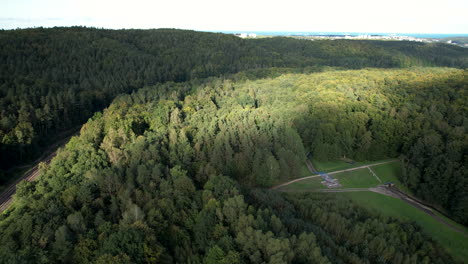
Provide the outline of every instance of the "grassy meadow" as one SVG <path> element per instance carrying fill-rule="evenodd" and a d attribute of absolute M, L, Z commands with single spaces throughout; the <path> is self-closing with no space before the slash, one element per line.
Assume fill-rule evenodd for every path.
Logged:
<path fill-rule="evenodd" d="M 436 220 L 423 212 L 415 208 L 401 200 L 376 193 L 370 192 L 351 192 L 347 193 L 337 193 L 337 195 L 345 195 L 355 202 L 370 210 L 383 214 L 383 215 L 395 217 L 406 220 L 415 222 L 419 224 L 423 230 L 441 245 L 456 259 L 463 262 L 468 260 L 468 238 Z M 442 216 L 447 221 L 458 226 L 458 227 L 467 231 L 467 229 Z"/>
<path fill-rule="evenodd" d="M 415 208 L 401 200 L 383 195 L 378 193 L 368 192 L 348 192 L 344 193 L 337 193 L 333 195 L 344 195 L 355 202 L 372 211 L 388 216 L 396 217 L 401 219 L 418 223 L 425 232 L 438 242 L 457 260 L 463 263 L 468 260 L 468 238 L 462 234 L 457 232 L 421 211 Z M 339 173 L 331 176 L 338 179 L 343 188 L 366 188 L 378 186 L 380 183 L 371 173 L 368 168 L 364 168 L 357 170 Z M 371 167 L 375 174 L 381 179 L 382 183 L 388 182 L 392 182 L 404 192 L 411 193 L 399 180 L 398 175 L 402 173 L 401 162 L 395 162 Z M 280 188 L 280 190 L 291 192 L 296 191 L 312 191 L 327 188 L 320 183 L 322 178 L 318 177 L 296 182 Z M 366 165 L 366 163 L 356 163 L 352 165 L 341 161 L 318 162 L 314 160 L 313 163 L 317 170 L 322 171 L 332 171 L 339 170 Z M 468 233 L 468 228 L 456 223 L 442 215 L 438 214 L 443 219 Z M 375 163 L 382 162 L 377 160 Z"/>
<path fill-rule="evenodd" d="M 367 165 L 383 162 L 395 160 L 396 159 L 389 159 L 374 161 L 365 161 L 350 163 L 346 162 L 342 160 L 322 161 L 312 159 L 312 162 L 317 171 L 322 172 L 330 172 L 340 170 L 348 169 L 362 166 Z"/>
<path fill-rule="evenodd" d="M 332 175 L 331 176 L 339 180 L 339 183 L 343 186 L 340 188 L 367 188 L 379 186 L 380 182 L 371 174 L 371 172 L 366 168 L 356 170 L 344 172 Z"/>

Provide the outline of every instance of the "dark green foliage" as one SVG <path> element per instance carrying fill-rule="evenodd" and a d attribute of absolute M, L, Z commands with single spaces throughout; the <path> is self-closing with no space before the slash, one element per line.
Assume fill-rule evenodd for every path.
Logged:
<path fill-rule="evenodd" d="M 468 65 L 465 49 L 449 45 L 402 42 L 351 41 L 309 41 L 284 38 L 245 40 L 230 35 L 166 29 L 152 30 L 108 30 L 77 27 L 65 28 L 12 30 L 0 31 L 0 169 L 6 169 L 36 157 L 44 147 L 64 132 L 82 124 L 97 111 L 102 110 L 118 94 L 131 92 L 144 86 L 171 81 L 178 82 L 236 72 L 243 70 L 271 67 L 306 67 L 312 71 L 322 70 L 321 66 L 334 66 L 346 68 L 430 66 L 447 66 L 463 68 Z M 237 98 L 239 104 L 257 106 L 259 102 L 249 94 Z M 144 121 L 139 120 L 134 126 L 138 135 L 146 129 Z M 323 148 L 325 156 L 336 151 L 337 146 L 325 144 Z M 263 76 L 263 72 L 259 71 L 254 74 L 245 74 L 251 77 Z"/>
<path fill-rule="evenodd" d="M 375 156 L 388 158 L 405 152 L 414 169 L 406 175 L 408 183 L 418 185 L 418 163 L 433 157 L 443 162 L 450 158 L 467 158 L 458 152 L 466 146 L 456 137 L 466 134 L 463 126 L 465 100 L 462 87 L 465 70 L 420 68 L 407 70 L 382 70 L 334 71 L 311 74 L 292 74 L 252 81 L 246 80 L 245 74 L 235 75 L 233 79 L 217 78 L 181 83 L 168 83 L 142 89 L 130 95 L 119 96 L 103 113 L 97 114 L 85 124 L 79 137 L 74 137 L 43 172 L 37 181 L 19 185 L 17 197 L 12 207 L 0 216 L 0 263 L 315 263 L 454 263 L 452 259 L 415 224 L 381 216 L 363 209 L 348 200 L 321 194 L 297 195 L 282 195 L 276 192 L 249 188 L 253 186 L 265 186 L 297 176 L 307 150 L 322 158 L 355 157 L 369 159 Z M 435 94 L 424 92 L 433 87 L 442 87 L 453 96 L 453 107 L 445 107 L 447 113 L 459 114 L 452 123 L 443 124 L 433 118 L 445 116 L 429 110 L 449 105 Z M 455 166 L 444 175 L 449 180 L 466 179 Z M 449 193 L 448 202 L 455 204 L 462 203 L 466 197 L 459 193 Z M 451 137 L 446 138 L 430 126 L 446 129 Z M 443 175 L 440 171 L 432 172 L 426 169 L 425 175 Z M 413 155 L 419 149 L 425 156 Z M 444 145 L 450 146 L 450 151 L 444 152 Z M 439 188 L 427 185 L 428 190 Z"/>
<path fill-rule="evenodd" d="M 300 233 L 299 240 L 308 238 L 303 232 L 312 232 L 316 235 L 309 239 L 316 240 L 322 247 L 322 251 L 325 256 L 337 263 L 367 262 L 372 263 L 398 263 L 405 259 L 410 259 L 414 262 L 419 263 L 429 260 L 433 263 L 444 263 L 445 254 L 440 247 L 434 246 L 434 242 L 425 238 L 424 234 L 415 223 L 401 222 L 394 218 L 388 218 L 373 214 L 352 203 L 348 199 L 341 196 L 314 193 L 300 194 L 289 194 L 282 198 L 269 192 L 254 190 L 251 194 L 252 202 L 261 208 L 268 208 L 279 217 L 289 232 Z M 307 260 L 299 263 L 310 263 Z M 303 255 L 306 259 L 311 255 Z"/>
<path fill-rule="evenodd" d="M 414 68 L 402 70 L 369 69 L 338 72 L 335 67 L 353 69 L 368 67 L 448 66 L 462 68 L 467 66 L 466 50 L 452 46 L 404 42 L 348 41 L 306 41 L 284 38 L 245 40 L 227 35 L 176 30 L 102 30 L 76 27 L 72 28 L 32 29 L 0 32 L 0 153 L 3 169 L 32 158 L 50 138 L 83 122 L 114 99 L 113 103 L 102 113 L 95 114 L 49 165 L 43 167 L 39 181 L 19 183 L 13 207 L 0 216 L 0 263 L 350 263 L 453 263 L 452 259 L 413 224 L 371 213 L 346 200 L 324 195 L 286 195 L 249 188 L 269 186 L 299 176 L 307 151 L 320 160 L 344 158 L 367 160 L 403 156 L 405 171 L 401 180 L 423 199 L 444 209 L 459 222 L 466 224 L 468 217 L 467 155 L 466 70 L 442 68 Z M 222 78 L 200 79 L 224 74 Z M 225 74 L 248 70 L 231 76 Z"/>

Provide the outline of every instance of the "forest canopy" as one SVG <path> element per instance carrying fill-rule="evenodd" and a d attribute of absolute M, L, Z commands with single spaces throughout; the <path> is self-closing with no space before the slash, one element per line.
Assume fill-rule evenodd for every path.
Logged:
<path fill-rule="evenodd" d="M 345 156 L 361 160 L 402 156 L 405 168 L 401 180 L 427 201 L 446 210 L 457 221 L 467 224 L 468 181 L 464 172 L 467 162 L 466 70 L 450 68 L 418 68 L 404 69 L 329 70 L 324 72 L 303 73 L 276 69 L 244 72 L 227 77 L 200 79 L 179 83 L 169 82 L 146 87 L 127 95 L 119 95 L 108 108 L 92 117 L 49 165 L 43 167 L 41 176 L 37 181 L 20 183 L 13 207 L 0 216 L 0 262 L 142 263 L 453 263 L 454 259 L 415 224 L 370 212 L 342 197 L 323 194 L 281 194 L 260 188 L 295 177 L 308 151 L 317 159 L 328 160 Z M 258 74 L 264 78 L 251 78 Z"/>
<path fill-rule="evenodd" d="M 309 41 L 286 38 L 277 38 L 246 40 L 230 35 L 169 29 L 147 30 L 109 30 L 78 27 L 66 28 L 7 30 L 0 30 L 0 161 L 0 169 L 5 170 L 35 158 L 54 139 L 82 124 L 96 112 L 107 106 L 114 97 L 122 93 L 130 93 L 142 87 L 170 81 L 178 82 L 239 72 L 243 70 L 276 67 L 309 68 L 309 71 L 320 71 L 325 66 L 353 69 L 369 67 L 394 68 L 417 66 L 442 66 L 466 68 L 468 64 L 466 49 L 450 45 L 407 42 L 353 41 L 339 40 Z"/>
<path fill-rule="evenodd" d="M 468 225 L 468 163 L 467 50 L 456 46 L 399 41 L 330 40 L 312 41 L 287 38 L 241 39 L 231 35 L 169 29 L 147 30 L 114 30 L 74 27 L 72 28 L 0 30 L 0 172 L 34 159 L 52 142 L 81 126 L 80 134 L 71 139 L 50 164 L 41 164 L 38 181 L 19 183 L 12 205 L 0 215 L 0 263 L 330 263 L 456 263 L 452 256 L 415 223 L 369 211 L 346 197 L 320 193 L 277 193 L 267 188 L 299 176 L 307 156 L 319 161 L 349 158 L 358 161 L 399 158 L 404 169 L 399 179 L 415 195 L 461 224 Z M 7 174 L 0 173 L 0 185 L 9 179 Z"/>

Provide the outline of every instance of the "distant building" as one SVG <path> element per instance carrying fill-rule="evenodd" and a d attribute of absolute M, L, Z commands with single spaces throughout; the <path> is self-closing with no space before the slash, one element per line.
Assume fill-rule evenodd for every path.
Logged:
<path fill-rule="evenodd" d="M 257 34 L 253 33 L 237 33 L 235 34 L 234 35 L 241 38 L 256 38 L 257 36 Z"/>
<path fill-rule="evenodd" d="M 237 34 L 233 34 L 236 36 L 242 38 L 246 38 L 247 37 L 247 33 L 235 33 Z"/>

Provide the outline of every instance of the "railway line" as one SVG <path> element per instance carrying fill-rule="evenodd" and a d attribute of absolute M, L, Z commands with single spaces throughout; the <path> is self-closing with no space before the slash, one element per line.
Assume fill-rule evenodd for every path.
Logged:
<path fill-rule="evenodd" d="M 33 166 L 20 177 L 12 183 L 4 190 L 0 194 L 0 213 L 7 209 L 13 200 L 13 196 L 16 192 L 16 187 L 22 180 L 29 181 L 34 181 L 40 174 L 39 165 L 41 162 L 49 164 L 56 155 L 59 148 L 64 146 L 70 139 L 70 138 L 79 133 L 79 127 L 76 127 L 66 132 L 68 135 L 64 138 L 52 144 L 49 148 L 50 153 L 42 156 L 42 157 L 35 161 Z M 16 168 L 23 168 L 29 165 L 24 165 Z"/>

